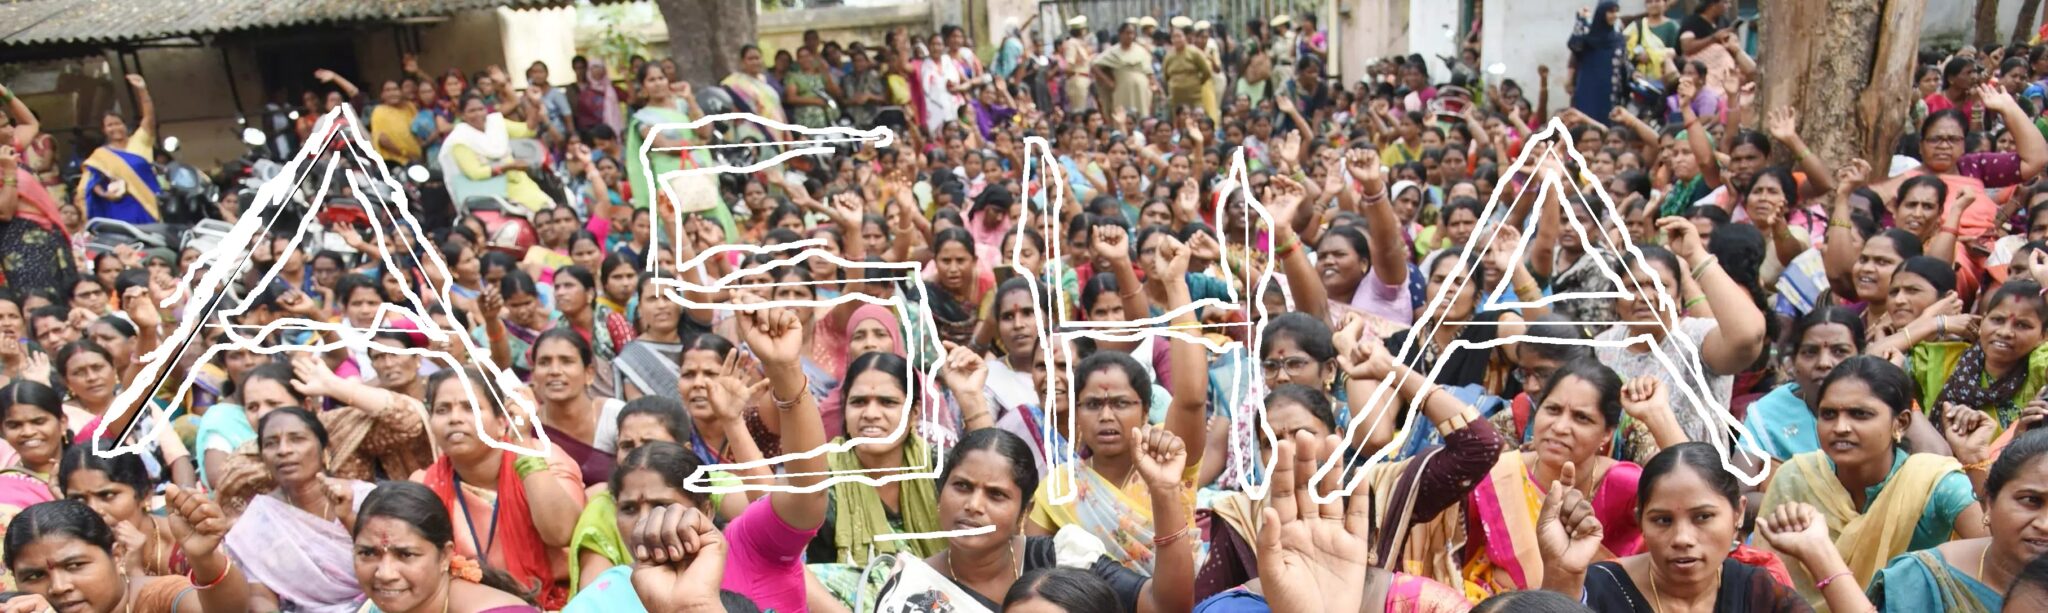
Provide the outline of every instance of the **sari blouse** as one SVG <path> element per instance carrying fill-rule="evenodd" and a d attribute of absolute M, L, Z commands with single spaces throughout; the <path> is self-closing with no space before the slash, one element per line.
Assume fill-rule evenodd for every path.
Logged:
<path fill-rule="evenodd" d="M 1717 591 L 1714 612 L 1719 613 L 1806 612 L 1814 609 L 1789 588 L 1776 582 L 1766 570 L 1739 562 L 1731 558 L 1723 560 L 1720 585 Z M 1601 613 L 1656 613 L 1651 601 L 1618 562 L 1607 561 L 1594 564 L 1586 573 L 1582 601 L 1590 608 Z"/>

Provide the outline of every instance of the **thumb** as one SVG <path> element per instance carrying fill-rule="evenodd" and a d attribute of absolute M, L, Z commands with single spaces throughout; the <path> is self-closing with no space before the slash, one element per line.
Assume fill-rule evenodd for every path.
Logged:
<path fill-rule="evenodd" d="M 1567 461 L 1564 465 L 1558 484 L 1565 488 L 1575 488 L 1576 470 L 1573 462 Z"/>

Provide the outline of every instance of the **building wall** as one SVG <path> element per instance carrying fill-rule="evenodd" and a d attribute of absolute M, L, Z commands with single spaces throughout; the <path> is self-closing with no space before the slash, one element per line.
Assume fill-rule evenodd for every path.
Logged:
<path fill-rule="evenodd" d="M 772 55 L 779 50 L 792 50 L 801 45 L 802 31 L 816 28 L 824 39 L 840 41 L 844 45 L 858 40 L 870 46 L 881 45 L 887 31 L 900 25 L 915 34 L 936 31 L 937 11 L 946 6 L 958 14 L 958 0 L 931 0 L 876 6 L 851 6 L 762 12 L 757 19 L 757 39 L 772 63 Z M 661 41 L 666 40 L 665 29 Z"/>
<path fill-rule="evenodd" d="M 1407 52 L 1410 28 L 1409 20 L 1410 0 L 1339 0 L 1336 37 L 1342 40 L 1337 50 L 1340 73 L 1345 83 L 1354 83 L 1364 78 L 1364 68 L 1379 58 L 1394 54 Z"/>

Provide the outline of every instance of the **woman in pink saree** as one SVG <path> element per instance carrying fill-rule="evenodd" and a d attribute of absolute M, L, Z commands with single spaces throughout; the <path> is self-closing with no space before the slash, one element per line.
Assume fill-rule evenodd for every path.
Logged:
<path fill-rule="evenodd" d="M 1557 482 L 1576 483 L 1590 500 L 1604 530 L 1600 560 L 1632 555 L 1641 548 L 1641 531 L 1634 509 L 1641 466 L 1608 457 L 1623 413 L 1647 425 L 1661 448 L 1685 442 L 1686 438 L 1670 408 L 1668 393 L 1657 379 L 1647 376 L 1624 384 L 1619 375 L 1596 360 L 1578 360 L 1562 366 L 1552 375 L 1531 419 L 1531 443 L 1518 453 L 1504 453 L 1492 472 L 1467 496 L 1468 538 L 1463 571 L 1467 594 L 1477 600 L 1496 593 L 1542 587 L 1543 563 L 1537 545 L 1536 521 L 1546 489 Z"/>
<path fill-rule="evenodd" d="M 1871 188 L 1887 201 L 1896 203 L 1906 196 L 1908 182 L 1921 175 L 1937 176 L 1946 187 L 1937 212 L 1941 227 L 1921 229 L 1930 256 L 1948 258 L 1945 249 L 1954 249 L 1952 262 L 1965 271 L 1984 270 L 1990 242 L 2001 235 L 1993 230 L 2009 222 L 2014 213 L 1999 214 L 2007 205 L 1999 198 L 2010 198 L 2013 190 L 2002 190 L 1995 198 L 1989 191 L 2029 182 L 2048 167 L 2048 141 L 2036 130 L 2011 130 L 2018 151 L 1967 153 L 1965 142 L 1967 123 L 1962 112 L 1952 109 L 1932 113 L 1920 123 L 1919 166 L 1877 182 Z M 1976 91 L 1987 112 L 1998 114 L 2007 125 L 2025 126 L 2033 123 L 2013 97 L 1995 82 L 1986 82 Z M 2013 211 L 2024 216 L 2023 202 L 2010 205 Z M 1936 250 L 1943 238 L 1951 242 L 1953 247 Z M 1958 218 L 1949 207 L 1964 206 Z M 1908 213 L 1900 206 L 1895 216 Z"/>
<path fill-rule="evenodd" d="M 315 416 L 298 407 L 282 407 L 263 416 L 258 428 L 261 456 L 278 487 L 252 499 L 223 542 L 249 578 L 253 598 L 264 603 L 262 610 L 287 609 L 312 613 L 350 613 L 360 608 L 363 591 L 353 571 L 353 544 L 348 525 L 374 486 L 364 482 L 326 477 L 321 459 L 327 449 L 328 433 Z"/>

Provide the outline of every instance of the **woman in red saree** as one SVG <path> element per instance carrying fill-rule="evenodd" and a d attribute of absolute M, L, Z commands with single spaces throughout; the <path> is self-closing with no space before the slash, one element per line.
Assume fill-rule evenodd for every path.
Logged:
<path fill-rule="evenodd" d="M 441 455 L 431 467 L 413 474 L 410 480 L 426 484 L 440 499 L 451 518 L 457 535 L 449 551 L 507 571 L 526 590 L 537 592 L 539 605 L 548 610 L 559 610 L 566 602 L 568 576 L 565 550 L 585 499 L 580 468 L 557 446 L 550 446 L 551 455 L 543 459 L 493 447 L 485 441 L 515 441 L 513 427 L 501 414 L 506 410 L 483 384 L 485 375 L 474 369 L 438 371 L 428 382 L 429 428 L 440 445 Z M 531 433 L 521 433 L 519 439 L 531 440 Z"/>

